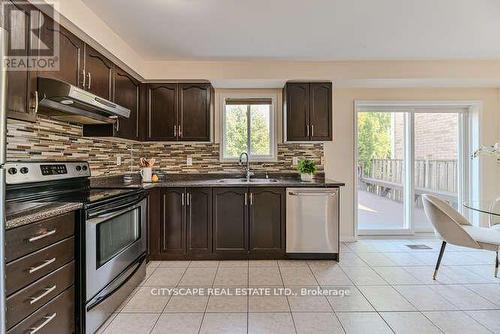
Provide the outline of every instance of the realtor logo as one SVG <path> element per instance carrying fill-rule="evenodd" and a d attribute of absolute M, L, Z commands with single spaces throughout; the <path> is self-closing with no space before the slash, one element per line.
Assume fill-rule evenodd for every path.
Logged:
<path fill-rule="evenodd" d="M 7 51 L 3 60 L 7 71 L 59 71 L 59 35 L 58 14 L 53 4 L 42 1 L 37 1 L 15 0 L 13 1 L 1 1 L 1 25 L 7 32 Z"/>

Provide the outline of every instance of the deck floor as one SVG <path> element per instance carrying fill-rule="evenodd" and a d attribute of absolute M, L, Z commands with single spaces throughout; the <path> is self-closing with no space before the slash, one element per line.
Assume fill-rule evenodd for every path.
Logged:
<path fill-rule="evenodd" d="M 404 216 L 404 212 L 403 203 L 400 203 L 387 198 L 381 197 L 369 192 L 358 190 L 358 229 L 362 230 L 365 229 L 399 229 L 403 228 Z M 425 229 L 431 231 L 433 230 L 425 215 L 423 209 L 414 207 L 415 230 L 420 231 Z"/>

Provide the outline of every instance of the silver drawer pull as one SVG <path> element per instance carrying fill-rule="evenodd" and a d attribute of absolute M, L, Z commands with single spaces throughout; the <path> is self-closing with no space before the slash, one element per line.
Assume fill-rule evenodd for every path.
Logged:
<path fill-rule="evenodd" d="M 53 230 L 46 232 L 36 236 L 32 237 L 28 239 L 29 242 L 33 242 L 44 238 L 54 234 L 56 233 L 56 229 L 53 229 Z"/>
<path fill-rule="evenodd" d="M 31 297 L 30 304 L 33 304 L 37 302 L 41 299 L 45 297 L 55 290 L 57 286 L 54 284 L 52 287 L 44 289 L 46 291 L 41 294 L 35 297 Z"/>
<path fill-rule="evenodd" d="M 54 319 L 57 315 L 57 313 L 53 313 L 52 315 L 43 317 L 45 320 L 39 325 L 35 327 L 30 328 L 30 332 L 28 333 L 32 334 L 36 333 L 39 331 Z"/>
<path fill-rule="evenodd" d="M 29 270 L 29 272 L 30 274 L 35 272 L 51 264 L 56 261 L 56 259 L 55 257 L 49 260 L 47 260 L 42 264 L 40 265 L 35 267 L 31 267 Z"/>

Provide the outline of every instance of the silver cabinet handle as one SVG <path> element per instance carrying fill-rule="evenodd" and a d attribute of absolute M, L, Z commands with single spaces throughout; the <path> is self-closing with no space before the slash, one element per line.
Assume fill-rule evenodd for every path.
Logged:
<path fill-rule="evenodd" d="M 310 125 L 308 125 L 306 126 L 307 134 L 306 136 L 309 137 L 310 135 Z"/>
<path fill-rule="evenodd" d="M 178 127 L 179 128 L 178 133 L 179 133 L 179 137 L 182 138 L 183 136 L 182 128 L 180 124 Z"/>
<path fill-rule="evenodd" d="M 30 334 L 35 334 L 49 323 L 56 317 L 57 313 L 53 313 L 52 315 L 44 317 L 45 320 L 39 325 L 35 327 L 30 328 Z"/>
<path fill-rule="evenodd" d="M 46 232 L 36 236 L 34 236 L 28 239 L 29 242 L 33 242 L 38 240 L 43 239 L 47 237 L 56 233 L 56 229 L 52 229 L 54 230 L 48 231 Z"/>
<path fill-rule="evenodd" d="M 189 193 L 187 193 L 187 205 L 190 206 L 191 204 L 191 194 Z"/>
<path fill-rule="evenodd" d="M 86 85 L 86 78 L 85 71 L 86 70 L 82 69 L 82 88 L 85 89 Z"/>
<path fill-rule="evenodd" d="M 175 124 L 173 127 L 173 136 L 176 137 L 177 137 L 177 127 Z"/>
<path fill-rule="evenodd" d="M 117 116 L 116 121 L 116 131 L 118 132 L 120 128 L 119 118 Z"/>
<path fill-rule="evenodd" d="M 89 72 L 88 71 L 87 76 L 88 76 L 87 89 L 90 90 L 91 88 L 91 73 Z"/>
<path fill-rule="evenodd" d="M 182 206 L 185 206 L 185 195 L 186 194 L 182 193 L 181 198 L 181 202 Z"/>
<path fill-rule="evenodd" d="M 42 264 L 40 265 L 35 267 L 31 267 L 28 272 L 31 274 L 55 262 L 56 261 L 56 257 L 53 258 L 49 260 L 47 260 Z"/>
<path fill-rule="evenodd" d="M 253 193 L 250 193 L 250 205 L 253 206 Z"/>
<path fill-rule="evenodd" d="M 33 304 L 37 302 L 41 299 L 45 297 L 55 290 L 57 286 L 54 284 L 52 287 L 44 289 L 45 291 L 41 294 L 35 297 L 31 297 L 30 304 Z"/>
<path fill-rule="evenodd" d="M 245 193 L 244 196 L 244 205 L 247 206 L 248 198 L 248 193 Z"/>
<path fill-rule="evenodd" d="M 39 97 L 38 92 L 36 89 L 34 92 L 34 104 L 32 108 L 33 109 L 33 113 L 36 115 L 38 113 L 39 103 L 39 99 L 38 101 Z"/>
<path fill-rule="evenodd" d="M 314 137 L 314 125 L 311 125 L 311 136 Z"/>

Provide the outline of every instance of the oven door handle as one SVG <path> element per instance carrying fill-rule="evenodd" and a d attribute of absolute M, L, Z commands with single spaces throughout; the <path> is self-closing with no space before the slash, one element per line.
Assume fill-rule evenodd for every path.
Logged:
<path fill-rule="evenodd" d="M 108 219 L 119 215 L 137 208 L 141 206 L 142 199 L 138 202 L 136 201 L 127 203 L 113 208 L 114 209 L 106 210 L 102 210 L 95 213 L 89 213 L 89 219 Z"/>
<path fill-rule="evenodd" d="M 111 296 L 131 279 L 140 268 L 146 257 L 144 253 L 135 263 L 136 268 L 130 273 L 127 278 L 116 286 L 112 283 L 106 288 L 101 291 L 101 295 L 96 298 L 92 303 L 87 306 L 87 312 L 91 311 L 92 309 L 96 307 L 103 302 L 109 297 Z"/>

